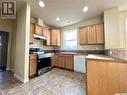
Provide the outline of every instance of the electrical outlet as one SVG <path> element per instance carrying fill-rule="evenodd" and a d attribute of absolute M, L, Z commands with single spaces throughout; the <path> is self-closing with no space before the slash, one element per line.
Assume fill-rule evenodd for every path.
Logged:
<path fill-rule="evenodd" d="M 110 51 L 110 54 L 112 54 L 112 51 Z"/>

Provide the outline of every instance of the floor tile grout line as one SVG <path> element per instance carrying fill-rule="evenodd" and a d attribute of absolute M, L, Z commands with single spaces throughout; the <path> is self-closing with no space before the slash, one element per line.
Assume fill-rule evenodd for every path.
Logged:
<path fill-rule="evenodd" d="M 6 94 L 0 89 L 1 93 L 4 95 Z"/>
<path fill-rule="evenodd" d="M 28 91 L 20 85 L 20 87 L 24 89 L 28 94 L 30 92 Z"/>
<path fill-rule="evenodd" d="M 25 84 L 21 84 L 11 89 L 10 89 L 10 92 L 13 89 L 17 87 L 20 87 L 23 88 L 27 92 L 26 95 L 29 95 L 29 94 L 32 95 L 32 93 L 31 93 L 33 90 L 37 89 L 38 87 L 40 87 L 40 86 L 45 87 L 46 89 L 44 93 L 48 92 L 48 91 L 53 91 L 54 92 L 54 94 L 60 94 L 56 91 L 56 92 L 54 92 L 55 90 L 52 90 L 52 87 L 48 88 L 48 86 L 46 86 L 46 87 L 44 85 L 47 82 L 44 82 L 44 84 L 43 83 L 41 83 L 41 80 L 43 81 L 43 79 L 41 79 L 41 76 L 40 77 L 39 76 L 37 80 L 35 79 L 35 81 L 33 81 L 35 83 L 37 82 L 37 84 L 38 84 L 38 82 L 40 83 L 39 85 L 36 85 L 36 87 L 34 89 L 31 90 L 28 90 L 23 85 L 25 85 Z M 50 77 L 49 81 L 51 81 L 53 78 L 57 77 L 57 74 L 55 75 L 55 77 L 53 77 L 54 75 Z M 46 77 L 45 77 L 45 81 L 47 76 L 49 76 L 54 73 L 52 73 L 50 74 L 50 73 L 46 75 Z M 67 72 L 64 71 L 64 72 L 61 71 L 61 73 L 64 73 L 64 75 L 63 76 L 65 76 Z M 55 84 L 55 85 L 57 85 L 57 82 L 55 82 L 53 80 L 54 84 L 53 85 Z M 58 83 L 60 83 L 60 85 L 65 85 L 63 83 L 59 82 Z M 78 90 L 76 91 L 77 93 L 73 94 L 75 95 L 78 94 Z M 81 81 L 82 81 L 84 76 L 81 78 Z M 76 76 L 72 74 L 72 76 Z M 71 80 L 71 78 L 69 78 L 69 80 Z M 82 82 L 78 83 L 81 84 Z M 80 76 L 77 76 L 77 77 L 80 77 Z M 71 73 L 69 75 L 71 75 Z M 54 72 L 55 73 L 55 71 Z M 44 78 L 42 77 L 42 78 Z M 29 87 L 29 85 L 28 86 Z M 58 87 L 60 87 L 58 86 Z M 59 74 L 58 74 L 59 75 Z M 70 76 L 71 77 L 71 76 Z M 68 78 L 67 78 L 68 79 Z M 75 80 L 74 80 L 75 81 Z M 59 85 L 59 84 L 58 85 Z M 5 95 L 5 94 L 4 95 Z"/>

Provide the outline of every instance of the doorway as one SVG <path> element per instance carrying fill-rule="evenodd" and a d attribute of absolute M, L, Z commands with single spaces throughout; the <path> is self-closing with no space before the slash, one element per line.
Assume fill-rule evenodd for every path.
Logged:
<path fill-rule="evenodd" d="M 5 71 L 6 70 L 7 62 L 7 55 L 8 47 L 8 43 L 9 33 L 7 32 L 0 31 L 0 71 Z"/>

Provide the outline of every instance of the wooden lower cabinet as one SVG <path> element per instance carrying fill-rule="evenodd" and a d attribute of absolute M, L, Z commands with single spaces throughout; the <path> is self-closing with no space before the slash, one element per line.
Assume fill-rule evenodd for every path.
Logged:
<path fill-rule="evenodd" d="M 35 54 L 30 54 L 29 59 L 29 76 L 30 78 L 35 76 L 37 72 L 37 55 Z"/>
<path fill-rule="evenodd" d="M 52 62 L 52 66 L 63 68 L 71 70 L 74 70 L 74 64 L 73 59 L 74 61 L 73 56 L 74 55 L 60 54 L 56 54 L 52 57 L 52 61 L 50 62 Z"/>
<path fill-rule="evenodd" d="M 66 55 L 66 57 L 65 68 L 68 69 L 73 70 L 74 68 L 74 63 L 73 65 L 74 61 L 73 63 L 74 58 L 73 60 L 73 55 Z"/>
<path fill-rule="evenodd" d="M 66 60 L 66 55 L 59 55 L 58 60 L 58 67 L 65 68 Z"/>
<path fill-rule="evenodd" d="M 54 54 L 56 55 L 53 55 L 52 59 L 51 57 L 51 64 L 53 67 L 56 66 L 54 67 L 58 66 L 58 55 Z"/>
<path fill-rule="evenodd" d="M 117 95 L 114 93 L 126 93 L 125 95 L 127 94 L 127 81 L 126 83 L 127 77 L 127 63 L 117 62 L 111 61 L 95 60 L 88 60 L 87 63 L 87 95 Z M 122 95 L 124 94 L 120 94 L 118 95 Z"/>

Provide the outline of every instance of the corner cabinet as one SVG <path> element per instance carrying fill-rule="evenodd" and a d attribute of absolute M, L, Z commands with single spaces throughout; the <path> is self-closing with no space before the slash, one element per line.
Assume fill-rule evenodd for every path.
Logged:
<path fill-rule="evenodd" d="M 96 24 L 98 25 L 93 25 L 85 27 L 80 28 L 79 30 L 80 30 L 79 35 L 80 37 L 79 36 L 80 40 L 80 45 L 91 45 L 102 44 L 103 46 L 104 42 L 104 33 L 103 24 Z"/>
<path fill-rule="evenodd" d="M 54 46 L 60 46 L 60 39 L 61 37 L 60 36 L 61 32 L 60 34 L 60 29 L 51 29 L 51 45 Z"/>
<path fill-rule="evenodd" d="M 73 71 L 74 69 L 74 60 L 73 55 L 67 54 L 55 54 L 52 58 L 51 62 L 53 67 L 57 67 L 66 69 L 71 70 Z"/>

